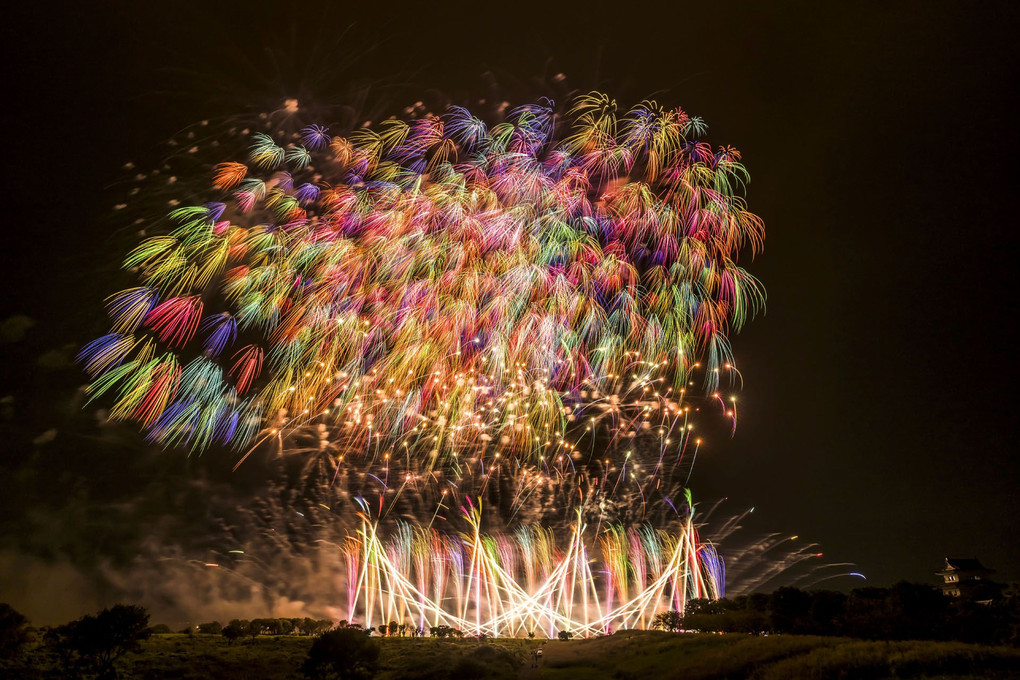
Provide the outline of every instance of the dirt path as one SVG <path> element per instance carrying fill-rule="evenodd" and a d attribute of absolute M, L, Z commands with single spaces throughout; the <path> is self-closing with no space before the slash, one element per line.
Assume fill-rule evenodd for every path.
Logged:
<path fill-rule="evenodd" d="M 541 677 L 539 668 L 533 668 L 529 659 L 529 662 L 522 666 L 519 671 L 518 676 L 519 680 L 537 680 Z"/>
<path fill-rule="evenodd" d="M 521 680 L 537 680 L 542 676 L 541 671 L 545 664 L 550 648 L 555 649 L 556 643 L 551 641 L 542 646 L 543 654 L 538 660 L 538 667 L 533 666 L 533 660 L 530 656 L 525 663 L 519 670 L 518 678 Z"/>

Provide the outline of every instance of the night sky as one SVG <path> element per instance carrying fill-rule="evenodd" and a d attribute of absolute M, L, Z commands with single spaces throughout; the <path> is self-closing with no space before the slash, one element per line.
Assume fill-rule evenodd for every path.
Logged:
<path fill-rule="evenodd" d="M 726 497 L 733 513 L 755 505 L 753 527 L 816 541 L 831 562 L 852 562 L 876 586 L 906 579 L 931 583 L 945 555 L 978 557 L 1004 581 L 1020 579 L 1014 400 L 1017 248 L 1015 91 L 1019 10 L 1014 2 L 855 3 L 819 11 L 818 3 L 622 3 L 611 12 L 578 3 L 526 12 L 515 2 L 450 12 L 431 2 L 403 10 L 395 3 L 357 9 L 250 3 L 211 11 L 201 3 L 107 3 L 89 11 L 35 3 L 5 20 L 4 175 L 2 320 L 25 315 L 35 324 L 3 323 L 3 445 L 0 455 L 0 568 L 9 569 L 14 555 L 24 554 L 32 504 L 60 507 L 51 496 L 72 487 L 136 485 L 137 468 L 105 464 L 112 456 L 92 450 L 84 438 L 68 448 L 67 469 L 35 439 L 72 411 L 67 396 L 85 379 L 65 358 L 103 330 L 102 298 L 124 286 L 113 270 L 127 243 L 112 211 L 125 162 L 158 158 L 160 142 L 196 121 L 259 107 L 274 108 L 286 95 L 337 102 L 350 83 L 374 83 L 398 114 L 408 91 L 474 92 L 492 77 L 512 92 L 542 94 L 534 83 L 563 72 L 577 90 L 603 89 L 627 106 L 650 96 L 705 118 L 711 143 L 737 146 L 750 172 L 749 207 L 766 221 L 766 250 L 748 267 L 768 289 L 768 310 L 733 341 L 745 381 L 735 438 L 714 439 L 699 458 L 693 488 L 702 500 Z M 37 473 L 64 480 L 30 493 L 15 487 Z M 845 578 L 826 585 L 848 589 L 861 582 Z M 59 436 L 74 442 L 73 426 L 59 426 Z M 45 558 L 61 559 L 59 544 Z"/>

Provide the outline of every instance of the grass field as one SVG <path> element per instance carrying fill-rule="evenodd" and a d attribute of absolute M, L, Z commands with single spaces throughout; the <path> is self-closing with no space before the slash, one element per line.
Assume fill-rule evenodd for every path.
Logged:
<path fill-rule="evenodd" d="M 696 680 L 752 678 L 758 680 L 867 678 L 1020 678 L 1020 650 L 953 643 L 916 641 L 900 642 L 875 642 L 838 638 L 799 636 L 758 637 L 735 634 L 726 635 L 694 634 L 677 635 L 650 631 L 625 632 L 602 639 L 549 643 L 546 648 L 541 678 L 568 680 L 639 679 L 647 678 Z"/>
<path fill-rule="evenodd" d="M 381 648 L 379 680 L 467 680 L 472 678 L 578 680 L 601 680 L 750 678 L 760 680 L 864 678 L 992 678 L 1020 678 L 1020 649 L 949 643 L 923 642 L 873 642 L 849 639 L 800 636 L 753 637 L 744 635 L 672 634 L 648 631 L 625 631 L 606 638 L 545 643 L 543 661 L 538 669 L 532 667 L 532 653 L 542 642 L 501 638 L 487 641 L 396 638 L 378 639 Z M 156 635 L 144 643 L 140 653 L 128 655 L 118 663 L 121 679 L 152 678 L 247 680 L 295 680 L 312 638 L 291 636 L 261 637 L 253 644 L 249 641 L 228 644 L 221 636 Z M 38 649 L 31 655 L 36 671 L 24 677 L 63 677 Z"/>
<path fill-rule="evenodd" d="M 294 680 L 302 677 L 298 671 L 310 648 L 313 638 L 296 636 L 259 636 L 253 645 L 250 639 L 229 643 L 220 635 L 154 635 L 142 643 L 140 652 L 126 655 L 117 664 L 121 679 L 166 678 L 181 680 Z M 518 678 L 520 670 L 531 657 L 531 651 L 540 643 L 514 639 L 498 639 L 486 641 L 421 638 L 374 638 L 380 645 L 380 670 L 376 677 L 380 680 L 450 680 L 474 678 Z M 66 678 L 57 666 L 56 660 L 45 655 L 43 647 L 28 651 L 29 669 L 13 677 L 42 678 Z M 0 664 L 0 677 L 5 677 Z"/>

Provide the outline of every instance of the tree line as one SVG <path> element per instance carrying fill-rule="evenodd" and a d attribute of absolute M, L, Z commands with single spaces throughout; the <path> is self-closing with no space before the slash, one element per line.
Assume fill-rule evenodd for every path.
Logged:
<path fill-rule="evenodd" d="M 791 587 L 783 587 L 770 594 L 757 594 L 716 600 L 698 599 L 688 601 L 683 612 L 663 611 L 654 618 L 653 626 L 662 630 L 760 634 L 777 633 L 851 637 L 875 640 L 947 640 L 987 644 L 1020 644 L 1020 597 L 1014 595 L 983 602 L 947 597 L 938 589 L 928 585 L 902 582 L 888 588 L 869 587 L 856 589 L 847 594 L 828 590 L 806 591 Z"/>
<path fill-rule="evenodd" d="M 173 632 L 165 625 L 149 626 L 149 613 L 141 606 L 116 605 L 93 615 L 87 615 L 63 625 L 33 631 L 26 617 L 6 603 L 0 603 L 0 677 L 21 677 L 28 674 L 39 677 L 78 678 L 84 680 L 114 680 L 118 678 L 117 660 L 129 653 L 140 651 L 141 643 L 152 635 Z M 182 633 L 193 634 L 224 635 L 230 642 L 248 635 L 253 641 L 260 635 L 301 635 L 316 636 L 299 671 L 310 679 L 341 677 L 353 680 L 371 677 L 378 666 L 379 646 L 367 638 L 372 631 L 343 621 L 338 624 L 329 619 L 293 618 L 263 618 L 250 620 L 234 619 L 224 626 L 215 621 L 184 629 Z M 35 667 L 23 654 L 34 637 L 38 641 L 47 671 Z"/>
<path fill-rule="evenodd" d="M 224 626 L 218 621 L 204 623 L 182 629 L 181 633 L 188 634 L 221 635 L 231 641 L 247 637 L 254 639 L 261 635 L 277 636 L 282 635 L 294 635 L 311 636 L 318 635 L 335 627 L 335 622 L 330 619 L 322 619 L 318 620 L 307 617 L 296 617 L 292 618 L 274 618 L 232 619 Z M 153 629 L 153 633 L 162 634 L 173 632 L 166 626 L 158 626 Z"/>
<path fill-rule="evenodd" d="M 664 611 L 655 616 L 652 627 L 675 632 L 688 632 L 841 636 L 874 640 L 931 640 L 1020 646 L 1020 596 L 1014 594 L 982 601 L 946 597 L 939 589 L 926 585 L 902 582 L 888 588 L 858 588 L 847 594 L 829 590 L 807 591 L 785 586 L 770 594 L 757 594 L 716 600 L 696 599 L 688 601 L 684 611 Z M 117 678 L 116 661 L 129 652 L 138 651 L 141 642 L 153 634 L 173 632 L 166 625 L 149 626 L 149 613 L 141 606 L 117 605 L 69 623 L 34 631 L 26 618 L 7 604 L 0 604 L 0 673 L 17 667 L 23 651 L 33 638 L 46 657 L 68 677 L 111 679 Z M 378 660 L 378 646 L 369 639 L 375 634 L 404 637 L 464 638 L 464 632 L 448 626 L 417 627 L 392 621 L 369 629 L 353 622 L 306 618 L 233 619 L 225 626 L 215 621 L 185 628 L 183 634 L 223 635 L 230 643 L 248 637 L 252 645 L 260 635 L 299 635 L 316 637 L 302 671 L 309 677 L 332 673 L 348 665 L 369 673 Z M 574 634 L 564 629 L 556 637 L 568 641 Z"/>
<path fill-rule="evenodd" d="M 93 615 L 87 615 L 63 625 L 43 629 L 41 639 L 47 654 L 65 678 L 95 678 L 99 680 L 115 680 L 118 676 L 115 662 L 122 656 L 139 648 L 141 642 L 151 635 L 148 612 L 141 606 L 116 605 Z M 27 618 L 7 604 L 0 604 L 0 671 L 21 671 L 19 655 L 32 637 Z"/>

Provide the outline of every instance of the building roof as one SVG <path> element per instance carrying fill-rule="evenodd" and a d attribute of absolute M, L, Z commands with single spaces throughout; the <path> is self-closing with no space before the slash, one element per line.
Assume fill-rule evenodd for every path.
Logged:
<path fill-rule="evenodd" d="M 947 556 L 945 566 L 942 571 L 946 572 L 953 571 L 976 571 L 992 573 L 995 570 L 990 570 L 983 566 L 977 558 L 956 558 Z"/>

